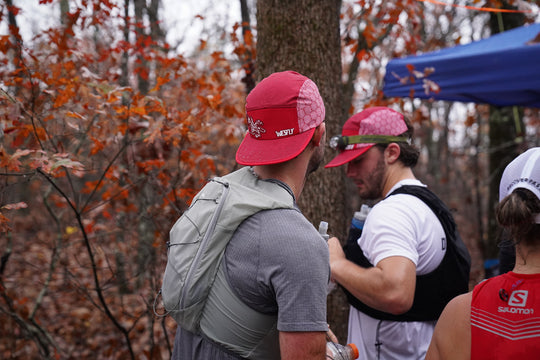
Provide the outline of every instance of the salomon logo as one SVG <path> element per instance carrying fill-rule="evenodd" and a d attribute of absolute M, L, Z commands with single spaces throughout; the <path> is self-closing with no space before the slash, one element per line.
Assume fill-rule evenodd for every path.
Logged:
<path fill-rule="evenodd" d="M 508 306 L 498 306 L 498 312 L 503 313 L 521 314 L 528 315 L 534 314 L 534 309 L 530 308 L 525 308 L 528 296 L 528 290 L 517 290 L 513 291 L 508 301 Z"/>
<path fill-rule="evenodd" d="M 517 291 L 513 291 L 509 300 L 508 303 L 509 306 L 524 307 L 526 306 L 526 303 L 528 295 L 528 291 L 526 290 L 515 290 Z"/>

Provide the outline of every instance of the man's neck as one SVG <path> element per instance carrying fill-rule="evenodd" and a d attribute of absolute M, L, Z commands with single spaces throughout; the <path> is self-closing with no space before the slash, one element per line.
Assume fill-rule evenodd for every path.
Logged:
<path fill-rule="evenodd" d="M 284 163 L 270 165 L 254 166 L 253 169 L 254 173 L 261 179 L 275 179 L 283 182 L 290 187 L 296 199 L 299 198 L 304 186 L 307 168 L 307 162 L 303 161 L 299 161 L 299 157 Z"/>
<path fill-rule="evenodd" d="M 399 182 L 403 180 L 410 179 L 415 180 L 416 178 L 411 168 L 396 163 L 388 167 L 387 174 L 384 185 L 383 190 L 383 197 L 387 195 L 392 188 Z"/>

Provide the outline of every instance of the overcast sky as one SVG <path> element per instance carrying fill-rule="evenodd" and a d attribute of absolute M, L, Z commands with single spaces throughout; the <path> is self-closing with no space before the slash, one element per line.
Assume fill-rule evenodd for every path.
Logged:
<path fill-rule="evenodd" d="M 162 0 L 163 11 L 164 27 L 167 31 L 167 41 L 172 45 L 176 45 L 177 39 L 181 38 L 185 44 L 178 50 L 185 50 L 190 47 L 193 42 L 197 43 L 201 33 L 215 25 L 224 27 L 230 31 L 235 22 L 240 22 L 240 2 L 228 0 Z M 194 17 L 199 14 L 205 16 L 204 20 Z"/>
<path fill-rule="evenodd" d="M 161 15 L 163 19 L 163 27 L 167 33 L 167 41 L 175 47 L 181 39 L 182 43 L 178 49 L 180 51 L 189 51 L 198 44 L 200 34 L 215 25 L 232 29 L 232 25 L 240 20 L 240 8 L 239 1 L 201 0 L 162 0 L 162 6 Z M 42 5 L 39 4 L 39 0 L 13 0 L 13 4 L 23 9 L 17 16 L 18 23 L 21 30 L 24 41 L 29 41 L 33 35 L 49 27 L 54 26 L 55 19 L 59 19 L 58 3 Z M 0 34 L 7 34 L 6 17 L 0 27 Z M 205 19 L 196 18 L 197 14 L 204 15 Z"/>
<path fill-rule="evenodd" d="M 240 21 L 240 2 L 236 0 L 161 0 L 162 4 L 161 14 L 163 21 L 163 28 L 167 34 L 167 42 L 180 53 L 187 55 L 197 46 L 201 37 L 211 45 L 213 40 L 210 34 L 217 28 L 222 28 L 228 32 L 232 30 L 233 24 Z M 17 18 L 23 37 L 26 42 L 30 40 L 34 34 L 38 33 L 42 30 L 54 25 L 54 21 L 58 21 L 59 17 L 58 0 L 51 4 L 40 5 L 38 0 L 13 0 L 14 4 L 23 9 Z M 7 34 L 7 18 L 5 18 L 0 25 L 0 34 Z M 462 42 L 466 43 L 480 38 L 471 38 L 470 34 L 462 33 Z M 248 1 L 249 6 L 253 6 L 254 1 Z M 195 17 L 200 14 L 204 19 Z M 540 21 L 539 13 L 536 21 Z M 535 10 L 538 11 L 538 7 L 534 6 Z"/>

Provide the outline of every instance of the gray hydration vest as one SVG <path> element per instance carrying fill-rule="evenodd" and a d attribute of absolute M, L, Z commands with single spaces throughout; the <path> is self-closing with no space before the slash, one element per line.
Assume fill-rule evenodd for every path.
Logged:
<path fill-rule="evenodd" d="M 252 309 L 239 299 L 229 286 L 222 261 L 225 248 L 238 226 L 246 219 L 259 211 L 282 208 L 291 209 L 295 208 L 294 199 L 291 193 L 275 182 L 259 180 L 247 166 L 223 177 L 212 179 L 194 198 L 191 205 L 177 221 L 170 232 L 168 259 L 163 281 L 162 290 L 163 302 L 166 310 L 182 328 L 205 337 L 242 357 L 252 359 L 280 359 L 280 354 L 277 327 L 277 315 L 262 314 Z"/>

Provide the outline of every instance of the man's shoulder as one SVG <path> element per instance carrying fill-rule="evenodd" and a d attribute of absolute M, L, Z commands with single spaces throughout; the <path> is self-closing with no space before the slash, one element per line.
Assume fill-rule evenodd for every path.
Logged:
<path fill-rule="evenodd" d="M 439 197 L 424 184 L 415 179 L 407 179 L 397 183 L 380 203 L 384 204 L 387 206 L 398 206 L 406 209 L 411 208 L 418 208 L 427 210 L 433 206 L 439 204 L 444 207 Z"/>
<path fill-rule="evenodd" d="M 258 242 L 261 247 L 273 254 L 278 253 L 285 257 L 293 257 L 299 254 L 308 251 L 315 257 L 315 253 L 327 254 L 327 245 L 312 223 L 309 222 L 300 211 L 293 209 L 274 209 L 260 211 L 249 218 L 241 226 L 244 228 L 241 230 L 242 236 L 252 238 L 251 230 L 255 231 L 259 234 L 256 239 L 249 240 Z"/>
<path fill-rule="evenodd" d="M 408 179 L 403 179 L 395 183 L 390 189 L 385 196 L 385 198 L 394 195 L 409 192 L 406 190 L 411 189 L 413 190 L 418 188 L 423 189 L 427 189 L 427 185 L 423 183 L 419 180 L 414 178 L 406 178 Z"/>
<path fill-rule="evenodd" d="M 399 192 L 391 193 L 386 197 L 376 204 L 372 209 L 379 212 L 390 211 L 398 211 L 401 209 L 410 215 L 414 215 L 415 211 L 411 212 L 411 209 L 416 210 L 429 210 L 429 208 L 425 202 L 413 193 L 409 192 L 401 192 L 403 187 L 400 187 L 395 190 Z"/>
<path fill-rule="evenodd" d="M 257 222 L 259 227 L 273 227 L 277 224 L 280 224 L 284 226 L 294 226 L 294 228 L 302 227 L 311 225 L 305 217 L 298 208 L 277 208 L 273 209 L 266 209 L 259 211 L 244 221 L 251 222 Z"/>
<path fill-rule="evenodd" d="M 425 224 L 433 224 L 436 222 L 440 223 L 436 215 L 428 203 L 416 194 L 407 192 L 389 195 L 374 206 L 368 215 L 367 221 L 376 222 L 372 225 L 380 226 L 383 224 L 391 224 L 392 228 L 396 229 L 400 228 L 413 229 L 425 229 Z M 422 189 L 427 189 L 424 187 L 418 187 Z"/>

